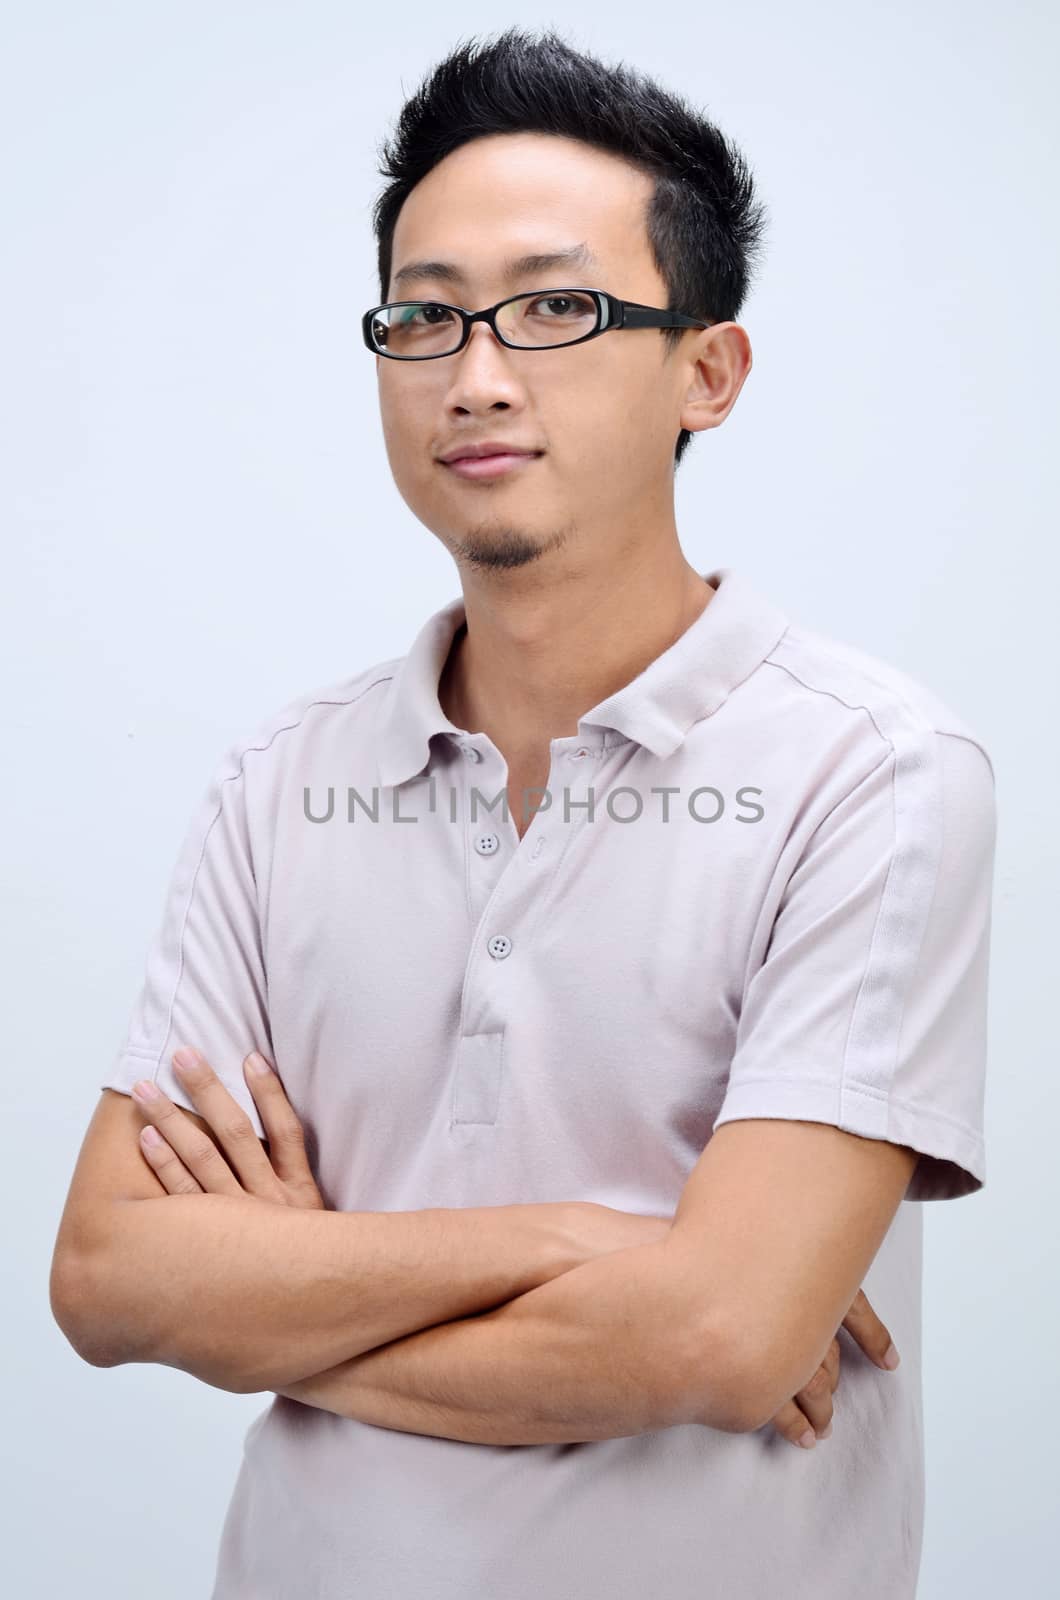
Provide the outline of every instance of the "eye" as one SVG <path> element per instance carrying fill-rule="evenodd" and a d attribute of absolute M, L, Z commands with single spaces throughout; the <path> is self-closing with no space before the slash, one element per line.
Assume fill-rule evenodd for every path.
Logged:
<path fill-rule="evenodd" d="M 529 303 L 530 309 L 536 311 L 540 305 L 560 306 L 565 309 L 557 314 L 544 314 L 546 320 L 569 320 L 571 316 L 595 315 L 595 303 L 579 296 L 565 295 L 544 295 Z"/>
<path fill-rule="evenodd" d="M 424 314 L 424 326 L 438 326 L 453 314 L 447 308 L 439 303 L 427 302 L 404 308 L 400 321 L 404 324 L 413 323 L 414 319 Z M 437 312 L 439 317 L 432 319 L 428 314 Z"/>

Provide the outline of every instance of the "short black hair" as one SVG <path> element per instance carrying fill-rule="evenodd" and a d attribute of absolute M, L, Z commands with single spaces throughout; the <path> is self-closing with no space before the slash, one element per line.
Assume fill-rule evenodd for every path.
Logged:
<path fill-rule="evenodd" d="M 379 143 L 380 174 L 390 180 L 373 205 L 372 220 L 377 242 L 381 300 L 386 298 L 391 271 L 393 234 L 400 208 L 415 185 L 453 150 L 477 138 L 501 133 L 540 132 L 576 139 L 618 156 L 655 179 L 655 189 L 646 211 L 646 228 L 655 261 L 667 288 L 667 307 L 710 321 L 735 321 L 753 280 L 766 222 L 765 206 L 757 199 L 752 174 L 740 151 L 709 119 L 653 80 L 623 65 L 609 66 L 571 46 L 551 28 L 535 34 L 513 27 L 480 45 L 474 37 L 459 43 L 429 74 L 401 108 L 394 133 Z M 682 428 L 675 447 L 675 470 L 693 434 Z M 664 329 L 670 353 L 687 330 Z"/>

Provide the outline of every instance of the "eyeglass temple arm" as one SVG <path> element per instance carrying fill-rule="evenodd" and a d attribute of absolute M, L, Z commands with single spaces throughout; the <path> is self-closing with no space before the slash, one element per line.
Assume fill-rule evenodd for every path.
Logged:
<path fill-rule="evenodd" d="M 629 328 L 696 327 L 703 328 L 713 325 L 702 320 L 693 318 L 681 313 L 641 306 L 636 303 L 622 302 L 622 310 L 621 319 L 618 325 Z"/>

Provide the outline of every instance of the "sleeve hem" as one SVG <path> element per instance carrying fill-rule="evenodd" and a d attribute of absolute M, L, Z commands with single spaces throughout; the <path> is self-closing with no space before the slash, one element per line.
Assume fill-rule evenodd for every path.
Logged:
<path fill-rule="evenodd" d="M 202 1112 L 178 1083 L 172 1069 L 159 1065 L 159 1054 L 128 1046 L 116 1060 L 107 1078 L 98 1082 L 99 1089 L 108 1088 L 131 1096 L 133 1084 L 147 1077 L 157 1084 L 173 1103 L 197 1116 L 202 1116 Z M 266 1140 L 267 1134 L 249 1089 L 241 1084 L 237 1092 L 236 1086 L 222 1079 L 224 1086 L 248 1116 L 259 1139 Z"/>
<path fill-rule="evenodd" d="M 904 1197 L 908 1200 L 946 1199 L 976 1192 L 986 1183 L 984 1139 L 975 1129 L 929 1107 L 880 1095 L 878 1090 L 846 1080 L 838 1084 L 834 1081 L 759 1077 L 731 1084 L 713 1128 L 728 1121 L 761 1118 L 819 1121 L 863 1137 L 884 1139 L 911 1147 L 922 1155 Z"/>

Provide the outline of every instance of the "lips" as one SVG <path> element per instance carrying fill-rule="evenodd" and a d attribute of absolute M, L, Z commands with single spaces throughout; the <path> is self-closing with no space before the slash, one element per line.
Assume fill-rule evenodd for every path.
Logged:
<path fill-rule="evenodd" d="M 457 451 L 451 456 L 440 456 L 440 461 L 445 461 L 445 466 L 451 467 L 454 461 L 485 461 L 486 456 L 540 456 L 541 450 L 520 450 L 519 445 L 470 445 L 464 450 Z"/>
<path fill-rule="evenodd" d="M 524 455 L 529 456 L 540 455 L 542 451 L 516 445 L 513 441 L 495 440 L 469 441 L 464 445 L 456 447 L 448 453 L 437 458 L 445 464 L 452 464 L 455 460 L 470 459 L 479 459 L 494 455 Z"/>
<path fill-rule="evenodd" d="M 482 455 L 458 457 L 442 463 L 458 476 L 469 479 L 479 478 L 484 479 L 495 478 L 520 469 L 537 460 L 544 452 L 515 453 L 511 452 L 494 452 Z"/>
<path fill-rule="evenodd" d="M 479 452 L 470 452 L 456 456 L 445 457 L 445 463 L 450 465 L 457 461 L 480 459 L 489 459 L 500 455 L 529 456 L 538 452 L 515 450 L 503 450 L 499 449 Z"/>

